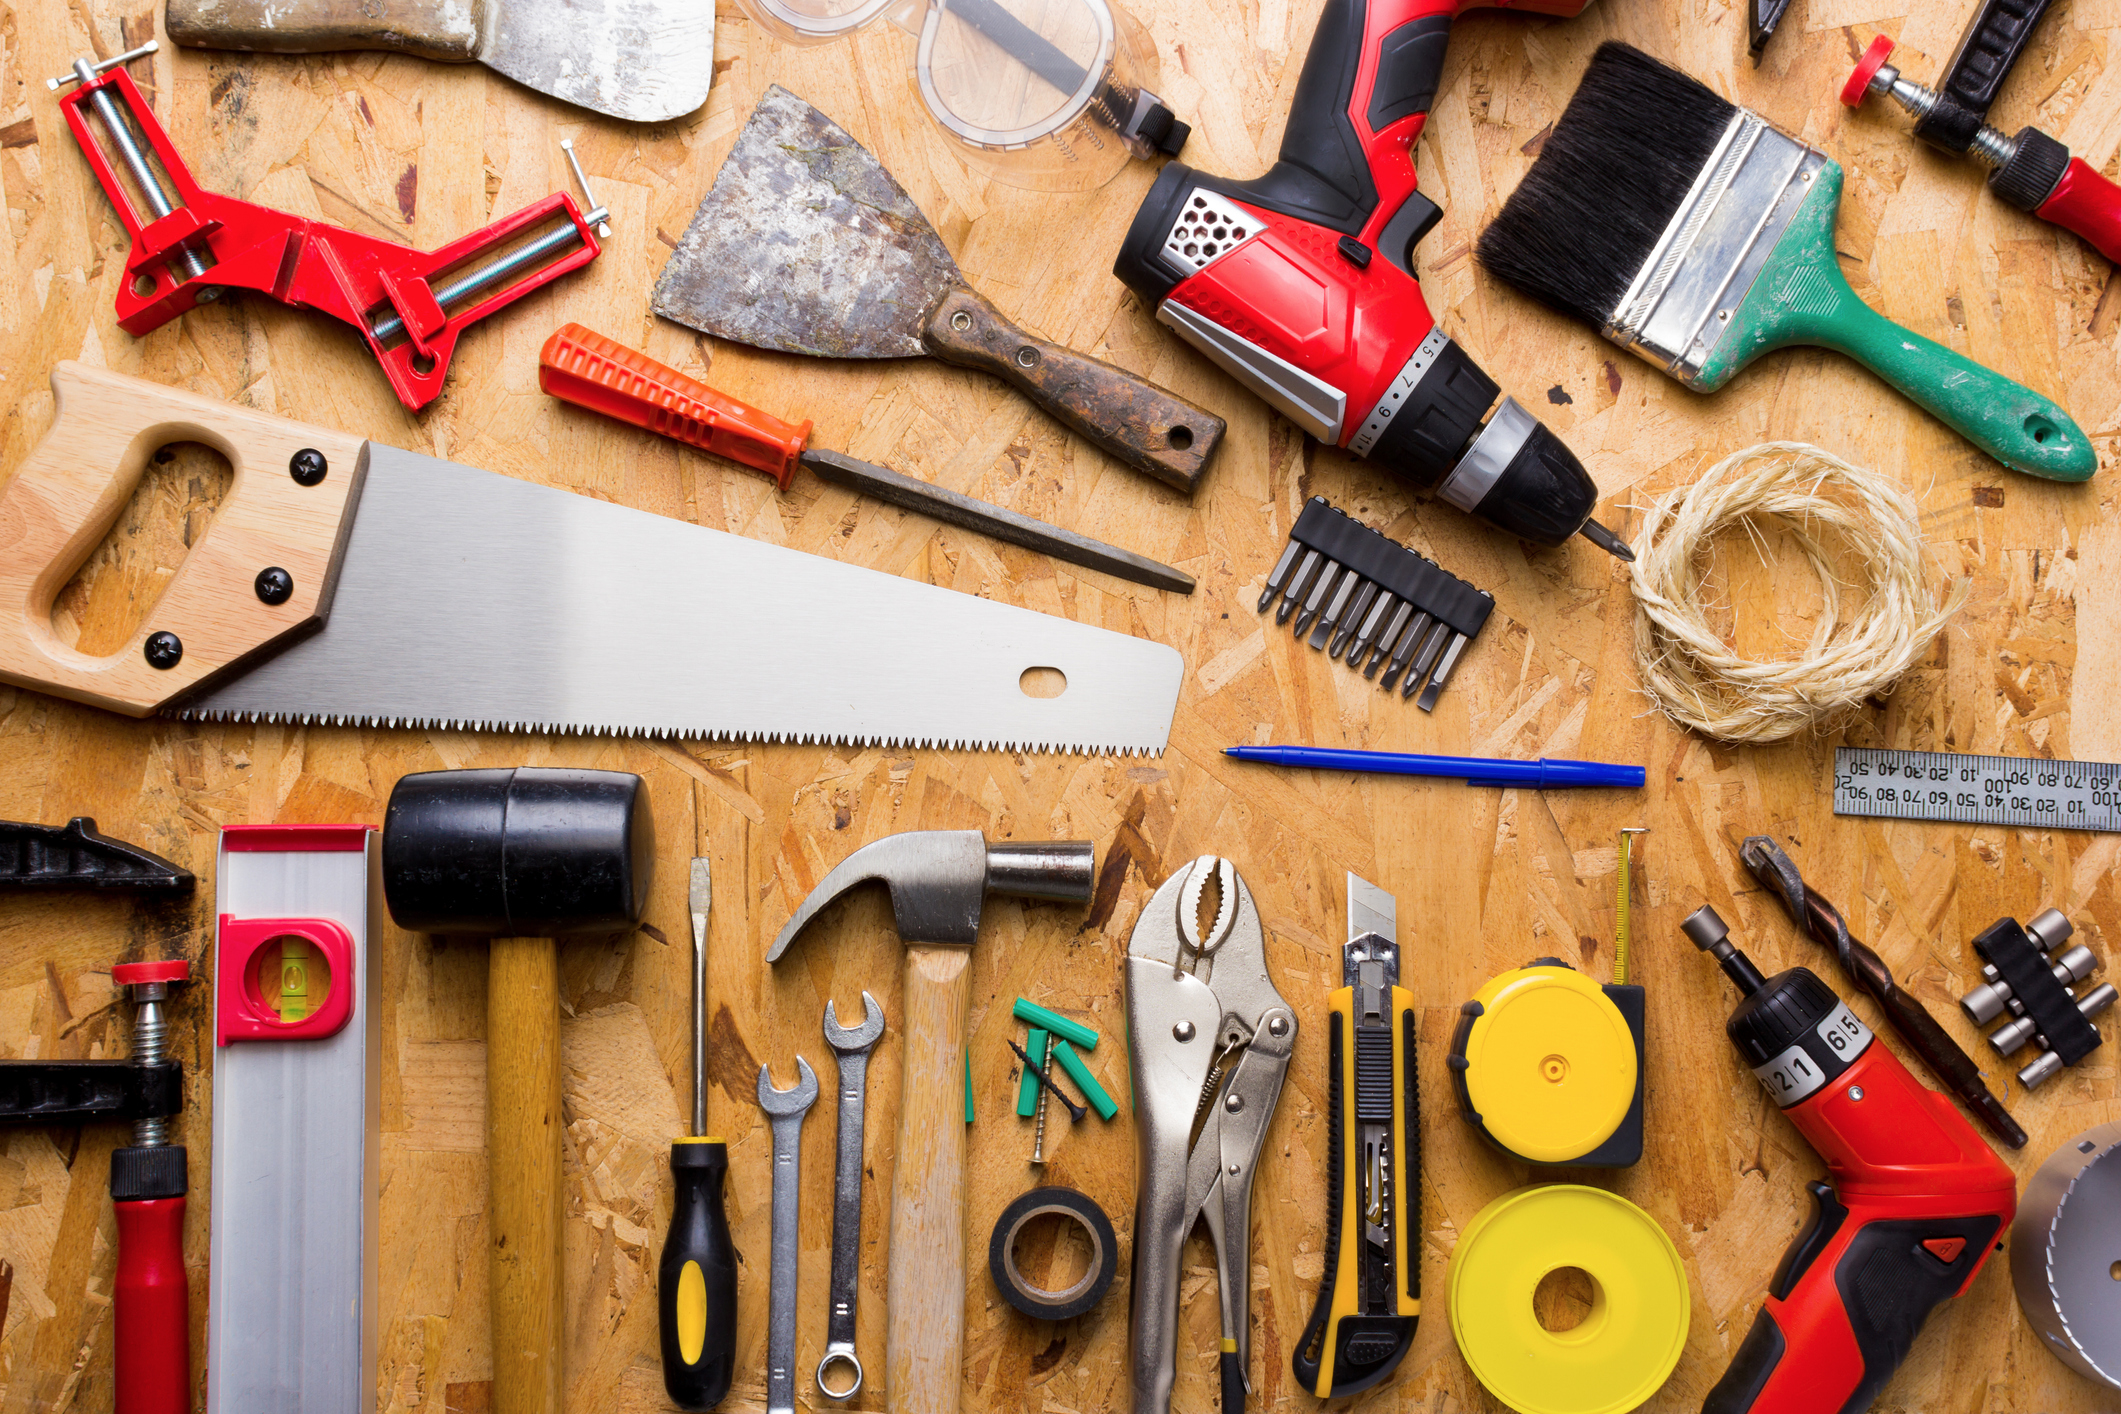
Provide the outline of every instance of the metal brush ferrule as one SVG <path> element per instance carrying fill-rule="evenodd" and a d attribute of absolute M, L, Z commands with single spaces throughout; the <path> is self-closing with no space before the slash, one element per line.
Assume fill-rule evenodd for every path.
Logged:
<path fill-rule="evenodd" d="M 1629 289 L 1607 320 L 1604 335 L 1692 386 L 1733 324 L 1733 317 L 1827 160 L 1823 153 L 1785 135 L 1748 110 L 1739 109 Z"/>

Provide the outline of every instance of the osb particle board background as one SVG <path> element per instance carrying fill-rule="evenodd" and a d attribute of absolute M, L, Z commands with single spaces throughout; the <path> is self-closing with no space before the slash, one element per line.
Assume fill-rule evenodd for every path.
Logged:
<path fill-rule="evenodd" d="M 1308 1407 L 1287 1366 L 1323 1266 L 1323 997 L 1336 982 L 1346 869 L 1396 894 L 1409 983 L 1423 1002 L 1425 1321 L 1411 1357 L 1366 1408 L 1497 1409 L 1455 1353 L 1440 1294 L 1455 1233 L 1528 1174 L 1470 1137 L 1440 1083 L 1453 1008 L 1492 973 L 1555 952 L 1608 976 L 1617 828 L 1647 824 L 1636 975 L 1650 987 L 1649 1157 L 1606 1182 L 1651 1212 L 1685 1256 L 1694 1298 L 1686 1354 L 1650 1409 L 1695 1409 L 1741 1336 L 1821 1166 L 1737 1063 L 1720 1031 L 1733 993 L 1675 929 L 1696 904 L 1715 903 L 1764 968 L 1807 962 L 1854 995 L 1738 870 L 1735 839 L 1770 830 L 1964 1044 L 1986 1054 L 1951 1002 L 1977 975 L 1966 940 L 1998 916 L 2061 906 L 2102 959 L 2121 941 L 2115 837 L 1855 822 L 1830 815 L 1827 770 L 1835 742 L 2121 759 L 2121 552 L 2109 472 L 2078 488 L 2008 474 L 1846 362 L 1803 351 L 1768 357 L 1715 399 L 1698 398 L 1481 276 L 1468 252 L 1603 38 L 1627 37 L 1827 149 L 1850 169 L 1837 245 L 1858 292 L 1891 315 L 2062 400 L 2111 460 L 2121 415 L 2121 286 L 2088 247 L 1989 198 L 1977 168 L 1924 150 L 1892 111 L 1847 115 L 1833 95 L 1873 33 L 1894 34 L 1907 73 L 1930 77 L 1950 52 L 1968 7 L 1897 0 L 1797 0 L 1760 69 L 1745 62 L 1742 4 L 1603 0 L 1574 22 L 1479 12 L 1460 23 L 1418 160 L 1444 218 L 1419 255 L 1442 324 L 1582 454 L 1604 490 L 1603 516 L 1632 534 L 1646 499 L 1755 440 L 1802 438 L 1891 473 L 1919 495 L 1940 574 L 1970 577 L 1973 597 L 1919 668 L 1840 736 L 1732 751 L 1664 726 L 1635 692 L 1624 576 L 1587 543 L 1534 555 L 1295 432 L 1155 325 L 1107 271 L 1150 170 L 1083 197 L 1028 194 L 968 175 L 919 116 L 896 32 L 796 52 L 722 6 L 714 92 L 693 119 L 639 130 L 584 115 L 474 68 L 360 54 L 293 60 L 166 51 L 133 70 L 205 186 L 431 248 L 567 183 L 557 140 L 573 135 L 617 231 L 599 262 L 468 335 L 440 403 L 411 417 L 345 330 L 255 298 L 214 305 L 136 341 L 111 320 L 125 243 L 41 80 L 155 32 L 148 0 L 2 5 L 1 464 L 11 469 L 50 425 L 49 366 L 75 357 L 402 446 L 1175 644 L 1188 664 L 1170 751 L 1157 760 L 595 742 L 127 721 L 28 692 L 0 691 L 0 817 L 57 822 L 79 813 L 201 872 L 197 898 L 162 910 L 94 897 L 0 898 L 0 1052 L 17 1058 L 122 1054 L 129 1015 L 111 1006 L 110 962 L 183 953 L 207 971 L 215 829 L 228 822 L 375 820 L 407 770 L 532 762 L 630 768 L 648 777 L 663 828 L 650 926 L 566 948 L 571 1411 L 661 1409 L 652 1276 L 668 1208 L 663 1159 L 686 1078 L 686 857 L 713 856 L 711 1125 L 734 1145 L 729 1197 L 745 1262 L 737 1409 L 763 1403 L 769 1140 L 752 1100 L 757 1065 L 825 1064 L 821 1006 L 872 989 L 895 1016 L 899 958 L 880 896 L 852 901 L 771 974 L 762 949 L 812 883 L 861 842 L 938 826 L 1098 841 L 1103 882 L 1092 910 L 996 905 L 975 955 L 967 1408 L 1096 1411 L 1125 1402 L 1127 1278 L 1085 1319 L 1037 1327 L 998 1301 L 978 1264 L 999 1209 L 1031 1183 L 1029 1126 L 1009 1114 L 1008 1001 L 1022 993 L 1098 1026 L 1097 1072 L 1126 1094 L 1119 958 L 1148 891 L 1197 853 L 1231 856 L 1261 902 L 1273 976 L 1304 1028 L 1254 1197 L 1251 1371 L 1259 1407 Z M 646 314 L 648 288 L 760 91 L 781 81 L 865 140 L 908 187 L 975 283 L 1025 325 L 1147 374 L 1229 417 L 1229 443 L 1193 502 L 1109 464 L 995 383 L 933 364 L 821 364 L 718 345 Z M 470 1412 L 487 1403 L 483 951 L 385 930 L 381 1409 Z M 535 389 L 535 350 L 566 319 L 581 320 L 779 414 L 816 419 L 818 440 L 1184 565 L 1202 581 L 1191 599 L 1138 589 L 799 480 L 792 489 L 547 401 Z M 1321 494 L 1496 594 L 1499 610 L 1432 718 L 1388 698 L 1255 616 L 1257 586 L 1309 494 Z M 111 1408 L 109 1126 L 0 1134 L 0 1411 Z M 1192 165 L 1243 176 L 1271 160 L 1318 8 L 1311 0 L 1136 7 L 1159 45 L 1163 95 L 1193 124 Z M 2089 1412 L 2117 1401 L 2048 1358 L 2020 1318 L 2001 1256 L 1927 1328 L 1880 1410 Z M 2121 130 L 2121 2 L 2065 0 L 2044 23 L 1993 117 L 2006 132 L 2032 120 L 2110 172 Z M 181 451 L 156 472 L 60 611 L 86 646 L 121 642 L 226 484 L 209 459 Z M 1647 793 L 1547 794 L 1238 767 L 1217 753 L 1235 740 L 1642 761 Z M 894 1030 L 871 1073 L 861 1351 L 872 1377 L 854 1407 L 882 1409 L 884 1244 L 899 1054 Z M 1785 545 L 1765 567 L 1735 544 L 1719 560 L 1733 635 L 1762 653 L 1804 639 L 1819 596 Z M 2121 1113 L 2105 1050 L 2030 1097 L 1996 1064 L 1991 1076 L 2033 1135 L 2021 1175 L 2072 1133 Z M 1134 1146 L 1126 1117 L 1050 1133 L 1046 1179 L 1090 1192 L 1130 1239 Z M 833 1124 L 822 1104 L 807 1127 L 799 1401 L 823 1339 Z M 204 1322 L 211 1104 L 203 986 L 178 1008 L 190 1089 L 192 1319 Z M 1177 1408 L 1213 1408 L 1217 1311 L 1208 1246 L 1188 1247 Z M 769 592 L 753 603 L 674 606 L 669 656 L 713 654 L 719 619 L 776 612 Z M 827 626 L 788 624 L 794 653 Z"/>

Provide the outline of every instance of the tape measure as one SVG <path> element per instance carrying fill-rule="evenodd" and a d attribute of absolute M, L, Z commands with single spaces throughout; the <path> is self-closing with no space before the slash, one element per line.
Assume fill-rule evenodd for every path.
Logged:
<path fill-rule="evenodd" d="M 1453 1249 L 1447 1279 L 1450 1325 L 1461 1352 L 1481 1384 L 1511 1409 L 1528 1414 L 1621 1414 L 1644 1403 L 1669 1377 L 1685 1347 L 1690 1317 L 1686 1271 L 1675 1246 L 1660 1226 L 1633 1203 L 1604 1190 L 1578 1185 L 1550 1185 L 1517 1190 L 1487 1205 L 1466 1228 Z M 1534 1293 L 1547 1275 L 1566 1266 L 1581 1269 L 1593 1282 L 1592 1308 L 1578 1325 L 1563 1332 L 1546 1329 L 1534 1308 Z"/>
<path fill-rule="evenodd" d="M 1557 959 L 1543 958 L 1525 967 L 1496 976 L 1463 1005 L 1447 1062 L 1462 1114 L 1483 1135 L 1510 1155 L 1532 1163 L 1616 1167 L 1637 1163 L 1642 1153 L 1644 991 L 1639 985 L 1600 985 Z"/>
<path fill-rule="evenodd" d="M 1886 749 L 1841 747 L 1836 749 L 1834 813 L 1847 816 L 2112 832 L 2121 831 L 2121 765 Z"/>

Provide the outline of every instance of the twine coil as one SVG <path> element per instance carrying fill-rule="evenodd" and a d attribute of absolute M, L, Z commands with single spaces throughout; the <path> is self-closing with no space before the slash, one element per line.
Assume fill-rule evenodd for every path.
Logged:
<path fill-rule="evenodd" d="M 1914 498 L 1886 478 L 1805 443 L 1770 442 L 1733 453 L 1692 484 L 1669 492 L 1651 507 L 1629 577 L 1636 602 L 1635 651 L 1643 689 L 1671 720 L 1719 740 L 1764 744 L 1830 725 L 1868 698 L 1888 691 L 1968 597 L 1967 581 L 1950 584 L 1940 602 L 1925 584 L 1924 547 Z M 1700 598 L 1711 538 L 1733 525 L 1771 518 L 1785 523 L 1818 577 L 1824 598 L 1818 625 L 1799 657 L 1760 662 L 1740 656 L 1709 626 Z M 1867 584 L 1851 586 L 1835 577 L 1829 541 L 1837 541 L 1864 564 Z"/>

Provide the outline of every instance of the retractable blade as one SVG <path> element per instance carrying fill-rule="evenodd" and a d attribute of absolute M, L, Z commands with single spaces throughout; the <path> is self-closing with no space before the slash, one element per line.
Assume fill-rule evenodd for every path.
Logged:
<path fill-rule="evenodd" d="M 1351 873 L 1347 875 L 1348 940 L 1343 951 L 1343 985 L 1329 996 L 1329 1142 L 1332 1152 L 1325 1276 L 1310 1320 L 1297 1346 L 1292 1365 L 1301 1384 L 1321 1399 L 1348 1395 L 1370 1388 L 1390 1375 L 1412 1344 L 1420 1311 L 1419 1186 L 1419 1125 L 1416 1053 L 1419 1023 L 1411 992 L 1400 986 L 1393 896 Z"/>

